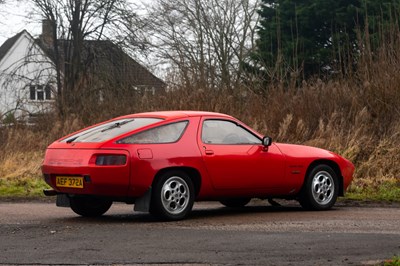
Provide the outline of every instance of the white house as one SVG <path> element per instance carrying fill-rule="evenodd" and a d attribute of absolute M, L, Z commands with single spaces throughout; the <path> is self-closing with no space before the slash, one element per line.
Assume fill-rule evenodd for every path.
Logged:
<path fill-rule="evenodd" d="M 45 20 L 42 25 L 42 33 L 39 39 L 34 38 L 25 30 L 6 40 L 0 47 L 0 123 L 11 117 L 26 120 L 38 114 L 46 112 L 53 108 L 57 93 L 56 68 L 53 60 L 54 54 L 52 47 L 51 23 Z M 104 87 L 112 89 L 124 88 L 134 92 L 143 91 L 153 91 L 164 90 L 166 86 L 164 82 L 155 76 L 143 66 L 134 60 L 119 47 L 108 40 L 84 40 L 85 55 L 95 62 L 86 70 L 91 75 L 90 79 L 94 81 L 92 90 L 97 90 L 97 95 L 102 95 L 107 92 Z M 64 40 L 59 40 L 60 44 L 69 42 Z M 97 84 L 106 84 L 111 85 L 102 87 Z M 109 91 L 108 94 L 115 94 L 115 91 Z"/>
<path fill-rule="evenodd" d="M 46 111 L 51 107 L 54 100 L 54 88 L 56 73 L 54 65 L 52 61 L 29 33 L 25 30 L 6 40 L 0 48 L 0 122 L 10 116 L 21 118 L 27 118 L 32 115 Z"/>

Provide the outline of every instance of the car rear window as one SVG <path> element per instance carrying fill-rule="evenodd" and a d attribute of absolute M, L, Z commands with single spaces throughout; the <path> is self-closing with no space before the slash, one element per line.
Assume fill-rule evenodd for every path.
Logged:
<path fill-rule="evenodd" d="M 118 141 L 117 143 L 122 144 L 151 144 L 172 143 L 178 141 L 181 137 L 189 121 L 180 121 L 182 122 L 177 122 L 165 125 L 160 126 L 141 132 L 135 134 Z"/>
<path fill-rule="evenodd" d="M 74 142 L 83 142 L 98 143 L 106 141 L 128 132 L 139 128 L 159 122 L 164 119 L 156 118 L 124 118 L 126 119 L 115 120 L 83 131 L 69 137 L 61 141 L 69 143 Z"/>

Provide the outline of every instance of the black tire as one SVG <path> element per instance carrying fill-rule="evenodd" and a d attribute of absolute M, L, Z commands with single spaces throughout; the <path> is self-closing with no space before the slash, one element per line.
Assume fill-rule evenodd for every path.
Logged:
<path fill-rule="evenodd" d="M 333 207 L 337 199 L 339 190 L 339 186 L 338 177 L 331 167 L 327 165 L 322 164 L 318 165 L 311 170 L 305 180 L 299 201 L 302 207 L 308 210 L 327 210 Z"/>
<path fill-rule="evenodd" d="M 185 172 L 177 170 L 169 171 L 160 176 L 154 185 L 151 202 L 150 213 L 162 219 L 171 221 L 184 219 L 190 212 L 193 206 L 195 195 L 195 191 L 193 183 L 189 176 Z"/>
<path fill-rule="evenodd" d="M 84 196 L 78 196 L 74 197 L 70 197 L 70 206 L 73 211 L 77 214 L 86 217 L 97 217 L 102 215 L 108 211 L 112 204 L 112 201 L 110 200 L 105 199 L 101 198 Z"/>
<path fill-rule="evenodd" d="M 251 199 L 252 198 L 230 198 L 228 199 L 220 200 L 220 203 L 227 207 L 234 208 L 239 208 L 243 207 L 249 203 Z"/>

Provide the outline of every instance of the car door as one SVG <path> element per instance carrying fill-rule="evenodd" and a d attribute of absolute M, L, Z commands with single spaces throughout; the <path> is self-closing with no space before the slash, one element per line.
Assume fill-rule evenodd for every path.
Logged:
<path fill-rule="evenodd" d="M 264 147 L 260 138 L 235 121 L 223 119 L 210 119 L 204 118 L 201 124 L 200 136 L 199 142 L 205 164 L 213 185 L 215 189 L 249 189 L 278 188 L 287 185 L 284 174 L 284 157 L 276 146 Z"/>

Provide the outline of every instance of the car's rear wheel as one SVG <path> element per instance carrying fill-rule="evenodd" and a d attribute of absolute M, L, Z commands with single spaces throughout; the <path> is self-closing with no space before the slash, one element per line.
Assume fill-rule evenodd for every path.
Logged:
<path fill-rule="evenodd" d="M 75 197 L 71 197 L 70 200 L 70 206 L 71 208 L 76 214 L 87 217 L 97 217 L 102 215 L 108 211 L 112 204 L 112 201 L 107 199 L 94 197 L 84 196 L 77 196 Z"/>
<path fill-rule="evenodd" d="M 311 170 L 309 174 L 306 178 L 300 198 L 299 202 L 305 209 L 312 210 L 326 210 L 331 208 L 335 203 L 337 199 L 339 190 L 338 176 L 333 170 L 332 168 L 327 165 L 322 164 L 315 167 Z"/>
<path fill-rule="evenodd" d="M 150 212 L 162 219 L 169 220 L 179 220 L 185 218 L 190 212 L 193 206 L 194 200 L 194 186 L 192 181 L 186 173 L 182 171 L 170 171 L 163 174 L 156 182 L 153 189 Z"/>
<path fill-rule="evenodd" d="M 232 198 L 228 199 L 220 200 L 220 203 L 227 207 L 234 208 L 238 208 L 243 207 L 249 203 L 251 199 L 249 198 Z"/>

